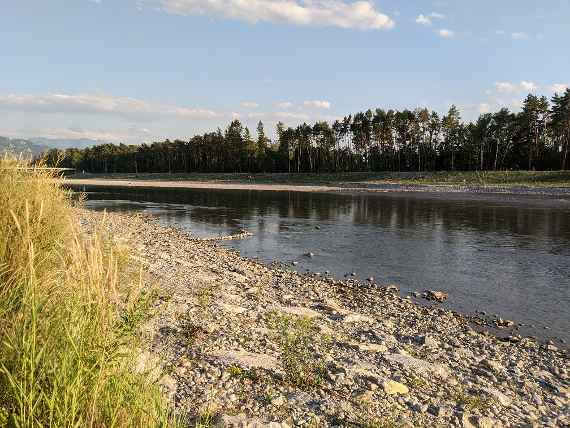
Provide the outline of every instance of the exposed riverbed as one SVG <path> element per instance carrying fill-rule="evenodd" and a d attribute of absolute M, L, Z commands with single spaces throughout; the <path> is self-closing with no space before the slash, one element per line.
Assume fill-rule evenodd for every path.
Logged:
<path fill-rule="evenodd" d="M 338 279 L 354 273 L 362 280 L 373 278 L 373 282 L 383 284 L 393 283 L 406 293 L 434 287 L 446 291 L 450 296 L 445 305 L 468 314 L 484 311 L 486 316 L 510 319 L 522 324 L 519 331 L 545 339 L 570 340 L 570 245 L 570 200 L 544 196 L 398 193 L 382 194 L 346 194 L 187 189 L 135 189 L 94 187 L 88 189 L 87 207 L 115 211 L 152 213 L 163 223 L 181 226 L 196 236 L 208 237 L 232 234 L 244 229 L 254 234 L 245 240 L 228 241 L 225 245 L 238 249 L 243 256 L 296 264 L 295 269 L 324 273 L 328 271 Z"/>
<path fill-rule="evenodd" d="M 179 416 L 186 417 L 191 427 L 197 420 L 209 426 L 276 428 L 307 427 L 359 427 L 410 426 L 499 427 L 507 426 L 556 427 L 568 426 L 570 373 L 567 351 L 514 335 L 506 340 L 472 329 L 469 320 L 455 312 L 436 306 L 428 308 L 414 304 L 391 287 L 380 287 L 352 278 L 342 281 L 298 273 L 245 258 L 214 241 L 196 239 L 182 229 L 160 225 L 156 217 L 113 213 L 106 215 L 85 209 L 77 213 L 86 232 L 105 218 L 101 230 L 130 246 L 134 264 L 144 267 L 144 288 L 153 287 L 157 298 L 143 330 L 145 351 L 136 363 L 139 370 L 162 368 L 159 380 Z"/>

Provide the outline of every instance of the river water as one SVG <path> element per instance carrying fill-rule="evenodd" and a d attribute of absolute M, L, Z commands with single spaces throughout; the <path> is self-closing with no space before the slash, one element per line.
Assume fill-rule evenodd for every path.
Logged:
<path fill-rule="evenodd" d="M 329 272 L 340 279 L 354 271 L 362 281 L 371 276 L 380 284 L 394 283 L 404 292 L 438 289 L 450 293 L 446 306 L 468 315 L 479 311 L 524 323 L 521 332 L 542 338 L 570 341 L 570 199 L 534 196 L 458 194 L 452 193 L 360 193 L 352 194 L 186 189 L 147 189 L 89 187 L 80 189 L 87 192 L 86 206 L 91 209 L 127 212 L 144 212 L 157 215 L 162 223 L 181 227 L 202 238 L 232 234 L 244 228 L 255 235 L 243 240 L 225 241 L 224 245 L 237 249 L 246 257 L 255 257 L 265 261 L 298 262 L 295 268 L 300 271 Z M 314 257 L 303 256 L 308 252 L 314 253 Z"/>

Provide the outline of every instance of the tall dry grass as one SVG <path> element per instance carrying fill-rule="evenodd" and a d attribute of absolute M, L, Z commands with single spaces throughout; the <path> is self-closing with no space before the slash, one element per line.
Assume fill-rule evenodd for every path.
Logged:
<path fill-rule="evenodd" d="M 123 426 L 169 426 L 172 422 L 158 388 L 145 373 L 137 373 L 134 367 L 137 338 L 132 329 L 122 328 L 123 320 L 132 308 L 139 285 L 136 275 L 130 274 L 124 263 L 124 256 L 117 247 L 96 233 L 85 236 L 79 232 L 69 195 L 48 172 L 21 169 L 21 162 L 5 159 L 0 161 L 0 426 L 110 427 Z"/>

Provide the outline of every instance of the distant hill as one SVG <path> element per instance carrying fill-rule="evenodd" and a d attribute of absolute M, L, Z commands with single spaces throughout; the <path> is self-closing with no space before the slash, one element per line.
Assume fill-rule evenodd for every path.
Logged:
<path fill-rule="evenodd" d="M 52 148 L 64 149 L 69 148 L 76 148 L 81 149 L 93 146 L 108 143 L 105 141 L 96 140 L 84 138 L 77 139 L 73 139 L 36 137 L 27 139 L 35 144 Z"/>
<path fill-rule="evenodd" d="M 14 138 L 9 138 L 0 136 L 0 154 L 11 153 L 18 155 L 22 155 L 26 157 L 32 157 L 40 154 L 49 148 L 45 145 L 39 144 L 32 141 L 26 139 Z"/>
<path fill-rule="evenodd" d="M 105 141 L 101 141 L 83 138 L 84 139 L 62 139 L 38 137 L 26 138 L 11 138 L 0 136 L 0 156 L 8 152 L 18 155 L 22 154 L 27 157 L 34 157 L 52 148 L 62 149 L 73 148 L 77 148 L 81 149 L 101 144 L 105 144 Z"/>

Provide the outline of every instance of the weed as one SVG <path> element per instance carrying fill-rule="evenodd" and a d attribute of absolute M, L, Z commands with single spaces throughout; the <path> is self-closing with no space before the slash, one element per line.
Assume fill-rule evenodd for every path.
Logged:
<path fill-rule="evenodd" d="M 492 406 L 493 402 L 491 398 L 479 395 L 471 394 L 467 393 L 462 390 L 456 390 L 452 396 L 453 400 L 457 402 L 459 405 L 463 405 L 465 409 L 470 411 L 477 410 L 484 412 Z"/>
<path fill-rule="evenodd" d="M 287 315 L 275 312 L 271 312 L 268 317 L 268 324 L 276 333 L 276 338 L 281 350 L 281 361 L 289 382 L 299 387 L 310 388 L 315 387 L 321 384 L 323 380 L 325 372 L 325 365 L 323 360 L 315 355 L 311 345 L 320 344 L 326 345 L 324 339 L 319 336 L 320 332 L 311 319 L 292 315 Z"/>
<path fill-rule="evenodd" d="M 133 362 L 137 361 L 135 331 L 147 309 L 140 294 L 140 277 L 129 272 L 127 251 L 105 238 L 101 228 L 86 236 L 79 231 L 69 193 L 61 189 L 59 180 L 43 170 L 30 169 L 17 161 L 0 159 L 0 404 L 0 425 L 17 426 L 165 426 L 175 424 L 157 386 L 144 374 L 136 373 Z"/>

